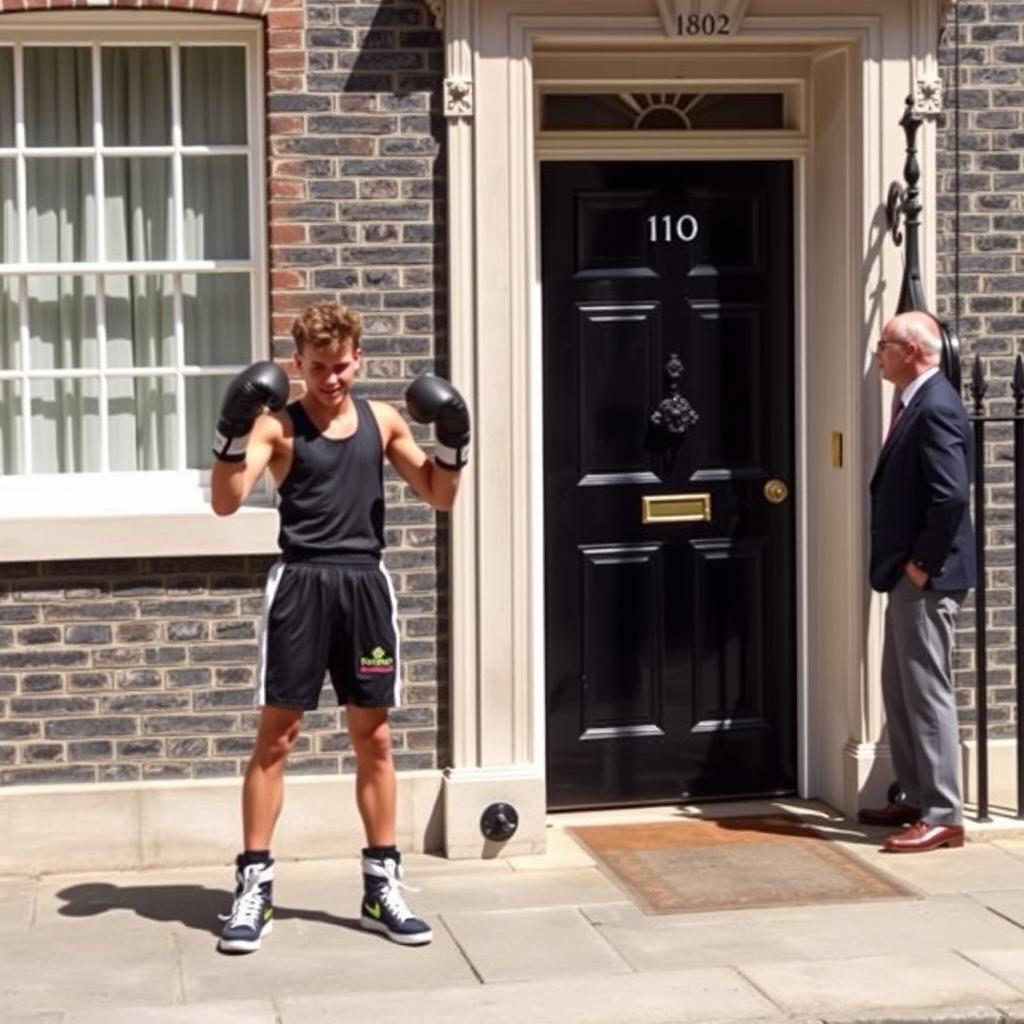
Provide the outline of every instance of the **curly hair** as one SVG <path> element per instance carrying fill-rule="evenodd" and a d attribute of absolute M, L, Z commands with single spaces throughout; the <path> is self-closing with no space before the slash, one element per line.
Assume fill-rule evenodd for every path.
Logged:
<path fill-rule="evenodd" d="M 291 331 L 297 350 L 301 355 L 307 345 L 317 349 L 332 347 L 342 347 L 349 342 L 353 350 L 359 348 L 363 329 L 362 320 L 358 313 L 339 303 L 324 303 L 309 306 L 294 321 Z"/>

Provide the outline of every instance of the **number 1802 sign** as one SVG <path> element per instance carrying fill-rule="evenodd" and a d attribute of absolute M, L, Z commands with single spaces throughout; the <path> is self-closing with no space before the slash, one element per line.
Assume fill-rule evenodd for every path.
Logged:
<path fill-rule="evenodd" d="M 651 242 L 671 243 L 676 242 L 693 242 L 699 234 L 699 223 L 693 215 L 685 214 L 680 216 L 668 215 L 653 215 L 647 218 L 650 232 L 649 237 Z"/>
<path fill-rule="evenodd" d="M 695 13 L 687 15 L 682 14 L 678 16 L 677 31 L 678 36 L 701 37 L 706 37 L 731 34 L 731 25 L 729 15 L 708 13 L 702 14 Z"/>

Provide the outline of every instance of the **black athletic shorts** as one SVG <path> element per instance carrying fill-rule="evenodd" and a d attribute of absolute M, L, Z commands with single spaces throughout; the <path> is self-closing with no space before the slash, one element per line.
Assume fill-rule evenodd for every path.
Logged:
<path fill-rule="evenodd" d="M 316 710 L 326 671 L 330 675 L 339 703 L 367 707 L 397 707 L 400 701 L 399 645 L 394 592 L 389 575 L 381 562 L 364 558 L 278 562 L 268 574 L 260 641 L 256 704 L 306 710 Z"/>

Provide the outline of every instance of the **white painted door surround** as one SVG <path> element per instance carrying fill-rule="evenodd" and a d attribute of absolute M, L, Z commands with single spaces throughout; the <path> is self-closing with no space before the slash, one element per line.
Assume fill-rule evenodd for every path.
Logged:
<path fill-rule="evenodd" d="M 800 792 L 852 811 L 864 790 L 882 791 L 890 780 L 878 678 L 881 631 L 880 606 L 865 580 L 866 483 L 882 436 L 885 401 L 871 361 L 872 340 L 897 303 L 903 262 L 884 227 L 884 198 L 891 180 L 902 180 L 904 136 L 898 125 L 908 93 L 930 104 L 943 0 L 452 0 L 430 0 L 446 34 L 452 373 L 476 409 L 476 454 L 453 523 L 452 624 L 452 765 L 445 778 L 445 826 L 449 856 L 485 855 L 478 817 L 491 800 L 509 800 L 521 813 L 520 830 L 508 850 L 538 849 L 543 842 L 545 801 L 542 469 L 537 171 L 541 159 L 791 158 L 796 170 L 797 477 L 799 577 Z M 786 129 L 775 133 L 667 132 L 628 135 L 540 132 L 536 123 L 537 93 L 555 81 L 607 88 L 665 84 L 677 80 L 725 83 L 731 80 L 784 81 L 797 103 Z M 925 212 L 921 231 L 926 289 L 934 295 L 934 125 L 927 121 L 919 139 Z"/>

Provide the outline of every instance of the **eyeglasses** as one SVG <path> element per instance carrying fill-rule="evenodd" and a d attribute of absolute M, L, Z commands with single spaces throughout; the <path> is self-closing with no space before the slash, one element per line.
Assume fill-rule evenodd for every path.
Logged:
<path fill-rule="evenodd" d="M 896 345 L 905 345 L 909 343 L 905 341 L 880 338 L 876 343 L 876 351 L 882 351 L 889 347 Z"/>

